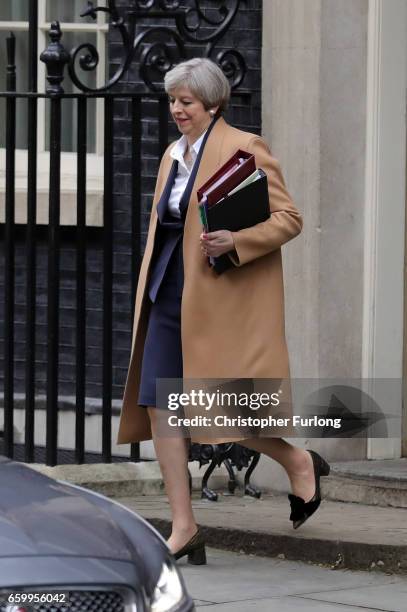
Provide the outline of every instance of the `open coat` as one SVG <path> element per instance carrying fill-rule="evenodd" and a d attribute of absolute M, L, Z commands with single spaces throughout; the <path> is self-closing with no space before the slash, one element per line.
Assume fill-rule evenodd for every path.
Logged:
<path fill-rule="evenodd" d="M 184 378 L 196 379 L 201 378 L 289 378 L 289 362 L 285 337 L 283 273 L 282 269 L 281 246 L 300 233 L 302 226 L 302 219 L 286 189 L 280 166 L 261 137 L 232 127 L 221 116 L 215 124 L 207 140 L 190 199 L 186 217 L 183 241 L 184 275 L 181 315 L 181 331 Z M 197 190 L 210 176 L 234 154 L 239 148 L 255 154 L 256 166 L 267 173 L 271 214 L 270 219 L 255 226 L 232 233 L 237 255 L 234 259 L 235 267 L 218 276 L 209 266 L 200 248 L 201 226 L 198 213 Z M 142 358 L 149 313 L 148 281 L 157 224 L 157 205 L 171 168 L 170 145 L 163 156 L 158 173 L 146 246 L 139 277 L 135 307 L 131 354 L 123 401 L 118 438 L 118 444 L 151 439 L 151 428 L 147 409 L 137 405 Z M 191 436 L 193 442 L 205 442 Z M 222 438 L 217 442 L 225 442 L 231 440 Z"/>

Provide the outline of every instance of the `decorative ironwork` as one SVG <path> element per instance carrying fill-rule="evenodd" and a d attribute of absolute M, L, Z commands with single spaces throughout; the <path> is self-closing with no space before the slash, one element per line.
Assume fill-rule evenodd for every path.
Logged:
<path fill-rule="evenodd" d="M 217 501 L 218 497 L 217 493 L 208 487 L 208 481 L 215 468 L 224 464 L 229 474 L 228 488 L 229 494 L 234 494 L 237 484 L 234 468 L 240 471 L 244 468 L 248 468 L 245 474 L 244 483 L 244 494 L 257 498 L 261 498 L 261 491 L 255 486 L 250 483 L 250 478 L 260 459 L 260 453 L 235 443 L 212 444 L 204 444 L 192 443 L 189 449 L 189 461 L 198 461 L 200 466 L 210 463 L 203 476 L 201 487 L 201 497 L 213 501 Z M 192 479 L 189 473 L 190 485 L 192 491 Z"/>
<path fill-rule="evenodd" d="M 140 65 L 140 75 L 150 90 L 155 91 L 159 91 L 162 87 L 157 86 L 152 75 L 157 75 L 163 78 L 165 74 L 174 64 L 172 51 L 166 42 L 147 42 L 148 37 L 153 39 L 158 34 L 167 34 L 169 38 L 175 42 L 179 58 L 184 60 L 187 57 L 184 42 L 178 33 L 169 28 L 160 26 L 149 29 L 143 32 L 135 39 L 134 48 L 135 53 L 140 48 L 139 67 Z"/>
<path fill-rule="evenodd" d="M 83 92 L 96 92 L 107 91 L 117 83 L 128 69 L 134 59 L 138 60 L 142 79 L 150 91 L 162 90 L 163 75 L 176 63 L 187 58 L 185 42 L 204 45 L 203 57 L 211 58 L 220 66 L 229 80 L 232 89 L 238 88 L 242 82 L 247 69 L 243 55 L 236 49 L 226 49 L 216 53 L 216 45 L 229 29 L 236 16 L 242 0 L 225 1 L 221 0 L 213 10 L 217 12 L 217 17 L 210 16 L 202 9 L 200 0 L 193 0 L 191 7 L 180 8 L 180 0 L 133 0 L 134 8 L 127 13 L 128 25 L 120 14 L 116 6 L 116 0 L 107 0 L 107 6 L 100 7 L 88 0 L 86 9 L 80 17 L 88 16 L 95 20 L 98 12 L 105 12 L 110 18 L 111 27 L 118 30 L 122 43 L 122 54 L 120 64 L 112 77 L 101 87 L 93 88 L 83 83 L 78 74 L 77 68 L 87 71 L 95 70 L 99 62 L 98 50 L 90 43 L 81 44 L 71 51 L 68 69 L 72 82 Z M 175 29 L 165 26 L 153 26 L 136 35 L 136 20 L 146 18 L 163 19 L 174 18 Z M 204 29 L 211 29 L 210 33 L 203 33 Z"/>
<path fill-rule="evenodd" d="M 91 92 L 106 91 L 115 85 L 122 77 L 129 67 L 133 58 L 132 31 L 127 28 L 123 18 L 117 10 L 115 0 L 107 0 L 107 7 L 95 7 L 92 1 L 88 0 L 86 10 L 79 15 L 82 17 L 88 16 L 95 20 L 97 19 L 97 12 L 105 12 L 110 18 L 111 27 L 118 31 L 122 42 L 122 60 L 120 65 L 113 76 L 102 87 L 96 88 L 91 88 L 83 83 L 78 76 L 76 69 L 76 64 L 79 56 L 79 65 L 82 70 L 87 71 L 92 71 L 97 68 L 99 61 L 99 56 L 96 47 L 90 43 L 84 43 L 71 50 L 68 69 L 71 80 L 81 91 Z M 79 55 L 80 53 L 86 51 L 86 54 Z"/>
<path fill-rule="evenodd" d="M 52 94 L 63 94 L 64 91 L 61 85 L 64 78 L 64 67 L 69 61 L 69 55 L 63 46 L 60 42 L 62 35 L 59 22 L 57 21 L 52 22 L 49 34 L 51 41 L 46 49 L 40 54 L 40 60 L 46 64 L 47 72 L 47 79 L 49 83 L 47 89 L 47 93 Z"/>

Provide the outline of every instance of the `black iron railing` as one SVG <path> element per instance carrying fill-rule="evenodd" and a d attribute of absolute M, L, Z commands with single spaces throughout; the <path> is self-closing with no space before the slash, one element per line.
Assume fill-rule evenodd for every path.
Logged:
<path fill-rule="evenodd" d="M 15 159 L 16 137 L 16 97 L 11 93 L 6 100 L 6 160 L 5 213 L 6 217 L 5 224 L 5 280 L 4 299 L 5 307 L 4 312 L 5 332 L 4 336 L 5 356 L 4 381 L 4 451 L 9 457 L 13 450 L 13 440 L 14 418 L 13 409 L 14 387 L 13 365 L 14 359 L 14 276 L 15 272 L 14 239 L 15 229 L 14 225 L 15 213 Z M 15 38 L 12 34 L 7 40 L 7 87 L 9 91 L 14 92 L 16 87 L 15 47 Z"/>
<path fill-rule="evenodd" d="M 78 119 L 77 142 L 77 181 L 76 196 L 77 206 L 76 245 L 76 395 L 75 461 L 84 462 L 85 448 L 85 353 L 86 331 L 86 255 L 87 249 L 86 226 L 86 131 L 87 100 L 92 97 L 101 97 L 105 103 L 104 157 L 103 242 L 103 352 L 102 458 L 105 463 L 111 461 L 112 373 L 112 333 L 113 199 L 113 112 L 116 99 L 128 98 L 131 103 L 132 130 L 131 135 L 132 164 L 131 185 L 132 217 L 132 304 L 134 300 L 141 258 L 141 141 L 142 105 L 157 94 L 103 94 L 60 94 L 50 97 L 51 105 L 48 249 L 47 338 L 47 374 L 46 461 L 48 465 L 56 465 L 58 426 L 58 376 L 60 289 L 60 232 L 61 116 L 61 101 L 68 98 L 76 101 Z M 35 102 L 48 95 L 36 93 L 16 94 L 0 92 L 0 97 L 7 100 L 6 119 L 7 130 L 6 143 L 6 190 L 5 253 L 4 263 L 5 277 L 4 343 L 5 349 L 4 370 L 4 430 L 3 451 L 8 457 L 13 457 L 14 407 L 14 294 L 15 272 L 14 260 L 15 244 L 14 206 L 15 192 L 15 107 L 17 98 Z M 27 282 L 26 319 L 26 399 L 25 422 L 25 461 L 34 461 L 35 352 L 36 238 L 36 203 L 34 170 L 36 160 L 33 152 L 37 134 L 33 131 L 29 138 L 28 214 L 26 228 L 26 260 Z M 167 145 L 168 121 L 166 112 L 167 102 L 164 97 L 158 108 L 158 129 L 161 148 Z M 138 444 L 132 447 L 131 459 L 138 459 Z"/>
<path fill-rule="evenodd" d="M 64 98 L 76 101 L 77 123 L 77 158 L 76 291 L 76 400 L 75 459 L 79 464 L 85 460 L 85 403 L 86 283 L 86 217 L 87 105 L 90 98 L 104 99 L 104 185 L 103 208 L 103 317 L 102 460 L 107 462 L 111 461 L 112 379 L 112 294 L 113 272 L 113 117 L 116 99 L 131 101 L 131 161 L 132 241 L 132 298 L 133 304 L 141 259 L 141 127 L 143 102 L 158 98 L 158 134 L 160 153 L 168 145 L 168 123 L 167 100 L 163 94 L 110 92 L 63 94 L 63 65 L 69 60 L 59 41 L 61 34 L 58 24 L 53 24 L 51 31 L 51 45 L 40 57 L 51 64 L 48 74 L 49 85 L 46 94 L 35 92 L 15 93 L 15 40 L 12 34 L 8 39 L 7 92 L 0 93 L 0 98 L 6 99 L 6 163 L 5 268 L 4 364 L 4 422 L 3 451 L 8 457 L 13 457 L 14 439 L 14 365 L 15 201 L 16 99 L 27 100 L 28 120 L 28 209 L 26 231 L 26 268 L 27 272 L 26 307 L 26 398 L 25 421 L 25 461 L 34 461 L 35 371 L 36 220 L 37 102 L 42 97 L 50 100 L 48 264 L 47 323 L 46 461 L 49 466 L 57 463 L 58 407 L 60 258 L 61 140 L 61 105 Z M 138 444 L 133 444 L 130 457 L 135 461 L 139 456 Z M 35 74 L 31 82 L 35 87 Z"/>
<path fill-rule="evenodd" d="M 83 70 L 94 70 L 97 65 L 97 51 L 89 44 L 82 45 L 68 53 L 61 44 L 61 32 L 58 22 L 51 24 L 50 44 L 40 57 L 46 65 L 48 83 L 45 94 L 37 92 L 37 76 L 38 2 L 32 0 L 30 4 L 29 31 L 28 92 L 16 92 L 15 39 L 11 33 L 7 41 L 7 91 L 0 93 L 0 98 L 5 100 L 6 149 L 4 251 L 4 414 L 3 453 L 10 457 L 14 455 L 15 339 L 15 260 L 16 244 L 15 203 L 17 99 L 25 100 L 27 111 L 27 219 L 25 226 L 25 351 L 25 420 L 24 459 L 29 463 L 35 461 L 35 442 L 36 300 L 38 270 L 37 253 L 37 112 L 39 99 L 49 100 L 49 193 L 47 314 L 46 429 L 46 464 L 55 466 L 58 456 L 58 394 L 61 257 L 61 106 L 67 98 L 75 104 L 77 119 L 76 144 L 77 164 L 75 246 L 76 283 L 75 402 L 75 441 L 74 458 L 77 463 L 86 462 L 85 425 L 86 403 L 86 349 L 87 233 L 86 218 L 87 152 L 87 122 L 89 101 L 97 97 L 104 102 L 104 171 L 103 220 L 101 247 L 103 254 L 102 277 L 103 281 L 102 400 L 102 461 L 111 462 L 112 385 L 113 261 L 114 238 L 113 229 L 113 151 L 115 106 L 120 99 L 130 103 L 131 244 L 131 302 L 134 303 L 141 258 L 142 162 L 141 143 L 143 108 L 153 100 L 157 102 L 157 139 L 160 157 L 168 144 L 168 102 L 162 88 L 157 86 L 157 73 L 161 78 L 173 61 L 174 47 L 181 53 L 176 62 L 187 56 L 186 42 L 204 45 L 204 55 L 218 61 L 230 79 L 235 97 L 250 102 L 250 92 L 240 88 L 246 69 L 244 58 L 236 49 L 224 49 L 216 54 L 216 46 L 235 17 L 240 4 L 240 0 L 235 0 L 228 9 L 220 10 L 217 18 L 208 19 L 199 2 L 194 2 L 195 9 L 179 9 L 180 2 L 133 2 L 135 8 L 127 15 L 127 23 L 117 11 L 114 0 L 108 0 L 106 11 L 111 18 L 111 27 L 119 29 L 123 42 L 123 55 L 118 71 L 101 87 L 91 90 L 81 83 L 76 66 L 77 60 Z M 112 90 L 135 59 L 138 63 L 147 90 L 138 93 Z M 161 26 L 136 34 L 136 20 L 148 18 L 173 18 L 176 30 Z M 81 91 L 70 94 L 63 93 L 64 66 L 72 81 Z M 130 454 L 132 460 L 139 459 L 139 444 L 132 444 Z M 95 17 L 100 8 L 88 3 L 86 14 Z M 169 44 L 154 40 L 154 36 L 165 33 L 169 38 Z M 190 18 L 195 14 L 195 26 L 191 25 Z M 209 26 L 214 28 L 213 34 L 207 34 Z M 202 24 L 206 35 L 200 34 Z"/>
<path fill-rule="evenodd" d="M 4 267 L 5 271 L 4 364 L 4 454 L 13 457 L 14 332 L 15 172 L 16 99 L 27 99 L 29 117 L 39 98 L 47 98 L 51 101 L 50 118 L 50 165 L 49 188 L 47 338 L 47 407 L 46 430 L 47 464 L 54 465 L 57 457 L 59 320 L 60 268 L 60 241 L 61 101 L 69 98 L 76 102 L 77 116 L 77 174 L 76 197 L 77 206 L 76 247 L 76 401 L 75 459 L 79 462 L 84 461 L 86 307 L 86 157 L 87 103 L 89 98 L 102 98 L 104 102 L 104 140 L 103 253 L 103 393 L 102 458 L 106 462 L 111 460 L 112 373 L 113 217 L 113 114 L 116 99 L 128 99 L 131 103 L 131 127 L 132 172 L 131 189 L 132 213 L 132 296 L 134 300 L 141 259 L 141 120 L 143 104 L 158 94 L 103 93 L 99 94 L 65 94 L 13 93 L 0 93 L 0 98 L 6 98 L 6 187 L 5 250 Z M 28 144 L 28 212 L 26 228 L 26 262 L 27 284 L 26 315 L 26 364 L 25 461 L 34 461 L 35 368 L 36 222 L 36 193 L 35 170 L 37 162 L 35 123 L 31 117 Z M 157 117 L 160 148 L 166 148 L 168 135 L 167 99 L 161 94 Z M 137 444 L 132 450 L 133 460 L 138 456 Z"/>

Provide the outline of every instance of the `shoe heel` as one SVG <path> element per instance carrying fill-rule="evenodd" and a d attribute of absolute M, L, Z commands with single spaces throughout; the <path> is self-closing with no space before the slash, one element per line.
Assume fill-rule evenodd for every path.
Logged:
<path fill-rule="evenodd" d="M 198 548 L 188 553 L 188 563 L 194 565 L 204 565 L 207 563 L 206 558 L 206 553 L 204 545 L 200 548 Z"/>

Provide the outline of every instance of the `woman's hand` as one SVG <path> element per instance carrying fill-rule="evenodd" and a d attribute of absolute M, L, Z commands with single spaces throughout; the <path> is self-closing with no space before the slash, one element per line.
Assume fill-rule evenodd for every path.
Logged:
<path fill-rule="evenodd" d="M 234 249 L 234 243 L 232 233 L 228 230 L 220 230 L 215 232 L 203 233 L 200 236 L 201 249 L 205 256 L 218 257 Z"/>

